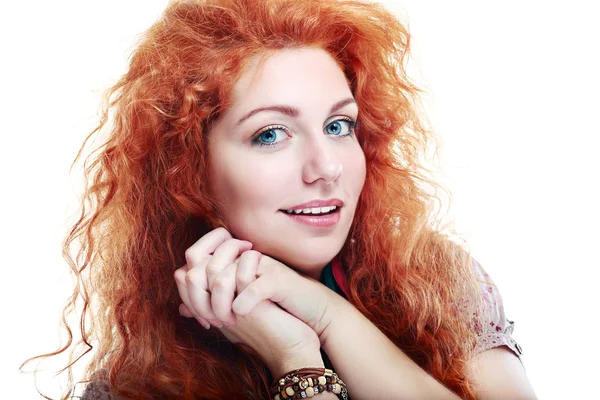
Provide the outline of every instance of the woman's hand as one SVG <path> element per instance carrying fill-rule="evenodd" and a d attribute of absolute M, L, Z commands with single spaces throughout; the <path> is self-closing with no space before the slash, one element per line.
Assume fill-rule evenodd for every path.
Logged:
<path fill-rule="evenodd" d="M 174 275 L 183 304 L 180 308 L 180 312 L 187 310 L 207 329 L 212 325 L 220 328 L 224 325 L 233 325 L 236 320 L 235 316 L 231 311 L 231 305 L 234 299 L 236 286 L 244 287 L 255 278 L 256 273 L 252 259 L 261 253 L 249 252 L 241 259 L 240 255 L 252 247 L 250 242 L 234 239 L 225 228 L 217 228 L 206 234 L 185 251 L 186 264 L 182 267 L 175 271 Z"/>
<path fill-rule="evenodd" d="M 316 280 L 298 273 L 284 264 L 272 258 L 253 250 L 247 250 L 251 243 L 237 241 L 230 236 L 226 230 L 221 228 L 225 238 L 233 241 L 228 244 L 230 253 L 238 249 L 241 254 L 234 263 L 226 266 L 223 262 L 219 268 L 217 260 L 211 262 L 206 274 L 207 286 L 213 290 L 212 301 L 213 313 L 218 322 L 213 319 L 212 324 L 219 327 L 221 320 L 226 326 L 234 323 L 236 315 L 241 316 L 247 315 L 264 300 L 270 300 L 311 327 L 320 337 L 330 318 L 328 314 L 328 301 L 329 297 L 324 294 L 328 289 Z M 180 307 L 180 313 L 188 317 L 197 316 L 188 309 L 185 304 Z M 208 313 L 200 315 L 207 319 L 213 317 Z M 215 252 L 215 256 L 224 254 L 218 248 Z M 206 326 L 208 322 L 199 321 Z M 228 245 L 224 243 L 220 247 Z M 193 252 L 191 247 L 189 253 Z"/>
<path fill-rule="evenodd" d="M 307 276 L 301 274 L 282 263 L 266 255 L 262 255 L 257 266 L 257 278 L 251 282 L 242 290 L 238 290 L 238 294 L 232 305 L 233 312 L 237 315 L 247 315 L 264 300 L 270 300 L 308 325 L 320 336 L 328 323 L 329 297 L 324 294 L 328 289 L 319 282 Z"/>
<path fill-rule="evenodd" d="M 174 275 L 183 304 L 180 308 L 182 315 L 195 318 L 206 327 L 211 323 L 220 328 L 222 333 L 233 343 L 243 343 L 249 346 L 259 354 L 275 374 L 281 369 L 308 366 L 322 366 L 322 360 L 319 353 L 320 341 L 314 330 L 302 321 L 280 308 L 268 299 L 256 303 L 242 316 L 235 316 L 231 310 L 236 291 L 243 291 L 249 283 L 255 280 L 262 255 L 255 251 L 250 251 L 251 243 L 235 239 L 223 228 L 218 228 L 205 235 L 186 251 L 186 264 L 177 270 Z M 225 327 L 221 326 L 221 321 L 225 323 Z"/>

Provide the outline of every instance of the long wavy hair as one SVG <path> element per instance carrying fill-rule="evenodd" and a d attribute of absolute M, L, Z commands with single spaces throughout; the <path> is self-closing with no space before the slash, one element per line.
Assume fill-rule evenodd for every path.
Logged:
<path fill-rule="evenodd" d="M 366 158 L 366 180 L 347 240 L 339 255 L 348 278 L 349 301 L 423 369 L 464 399 L 477 398 L 467 374 L 467 363 L 473 355 L 477 337 L 474 332 L 481 300 L 468 249 L 440 228 L 441 193 L 449 194 L 424 164 L 429 148 L 438 141 L 425 122 L 419 104 L 422 91 L 409 80 L 405 71 L 411 36 L 400 20 L 378 3 L 352 0 L 189 0 L 171 2 L 159 20 L 144 34 L 131 56 L 127 73 L 105 93 L 100 122 L 84 142 L 72 165 L 79 161 L 91 137 L 108 134 L 84 162 L 85 189 L 80 216 L 64 240 L 63 253 L 76 279 L 75 290 L 64 308 L 62 326 L 69 336 L 66 344 L 53 352 L 33 357 L 25 362 L 56 356 L 71 349 L 69 363 L 59 373 L 69 372 L 69 388 L 72 384 L 72 365 L 93 349 L 93 357 L 85 370 L 85 378 L 107 380 L 113 393 L 132 399 L 209 399 L 268 398 L 269 372 L 260 358 L 246 347 L 229 344 L 217 330 L 198 329 L 197 321 L 179 316 L 180 300 L 172 273 L 185 263 L 184 251 L 209 230 L 223 224 L 216 205 L 202 187 L 207 178 L 207 131 L 230 103 L 232 88 L 251 56 L 268 54 L 279 49 L 311 46 L 326 49 L 344 71 L 360 110 L 356 134 Z M 82 338 L 76 342 L 66 318 L 76 314 Z M 80 245 L 76 255 L 70 247 Z"/>

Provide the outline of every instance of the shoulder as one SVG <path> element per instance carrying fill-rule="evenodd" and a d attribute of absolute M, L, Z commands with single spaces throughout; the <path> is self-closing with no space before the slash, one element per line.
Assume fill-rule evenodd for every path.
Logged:
<path fill-rule="evenodd" d="M 82 396 L 82 400 L 118 400 L 119 398 L 112 393 L 107 383 L 103 381 L 93 381 L 88 383 L 86 387 Z"/>
<path fill-rule="evenodd" d="M 492 279 L 479 262 L 473 259 L 472 265 L 474 274 L 478 282 L 482 297 L 483 303 L 482 315 L 477 315 L 475 322 L 475 331 L 477 335 L 477 345 L 474 353 L 478 354 L 490 349 L 502 346 L 506 346 L 510 351 L 520 358 L 523 352 L 521 347 L 513 337 L 514 327 L 515 323 L 506 316 L 502 296 L 499 289 L 495 284 Z"/>
<path fill-rule="evenodd" d="M 92 374 L 89 383 L 86 384 L 81 400 L 124 400 L 111 392 L 106 375 L 107 370 L 103 369 Z"/>

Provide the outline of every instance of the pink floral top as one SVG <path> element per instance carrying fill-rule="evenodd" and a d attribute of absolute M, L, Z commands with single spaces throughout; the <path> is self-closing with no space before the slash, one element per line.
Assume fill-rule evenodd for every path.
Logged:
<path fill-rule="evenodd" d="M 484 300 L 487 326 L 476 326 L 476 332 L 478 336 L 478 340 L 475 352 L 479 353 L 489 349 L 501 346 L 507 346 L 520 359 L 523 352 L 520 345 L 516 342 L 512 336 L 514 328 L 514 322 L 510 320 L 506 317 L 502 298 L 497 286 L 493 282 L 491 278 L 483 268 L 477 261 L 473 260 L 474 268 L 474 272 L 479 281 Z"/>

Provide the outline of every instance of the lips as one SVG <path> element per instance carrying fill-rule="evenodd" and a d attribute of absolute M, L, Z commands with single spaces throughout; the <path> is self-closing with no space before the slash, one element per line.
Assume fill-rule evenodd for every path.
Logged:
<path fill-rule="evenodd" d="M 280 211 L 285 215 L 295 221 L 301 224 L 319 228 L 330 228 L 336 225 L 340 220 L 341 207 L 336 207 L 335 209 L 327 213 L 323 214 L 303 213 L 290 212 L 282 210 Z"/>
<path fill-rule="evenodd" d="M 301 210 L 326 207 L 330 207 L 334 206 L 338 208 L 342 207 L 345 203 L 341 200 L 336 198 L 324 200 L 317 199 L 288 208 L 282 209 L 282 211 L 288 211 Z"/>

